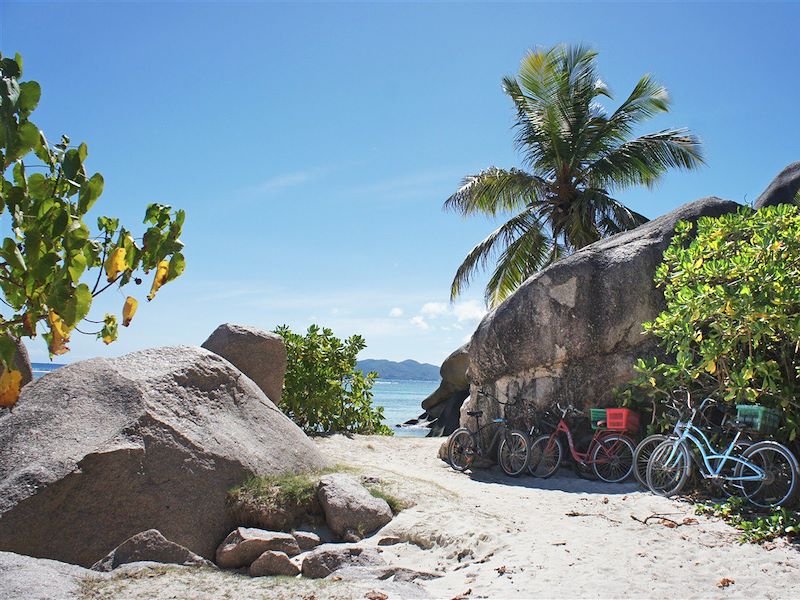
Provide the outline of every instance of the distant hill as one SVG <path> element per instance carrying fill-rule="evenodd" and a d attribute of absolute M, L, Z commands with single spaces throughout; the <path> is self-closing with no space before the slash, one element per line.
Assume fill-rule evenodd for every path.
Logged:
<path fill-rule="evenodd" d="M 410 359 L 400 362 L 378 359 L 366 359 L 357 362 L 356 368 L 366 373 L 373 371 L 378 372 L 380 379 L 403 380 L 433 381 L 440 380 L 439 367 L 431 364 L 421 363 Z"/>

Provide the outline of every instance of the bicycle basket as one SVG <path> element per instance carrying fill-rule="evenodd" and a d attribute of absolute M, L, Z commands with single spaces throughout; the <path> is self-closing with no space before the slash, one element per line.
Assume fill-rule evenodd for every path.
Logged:
<path fill-rule="evenodd" d="M 606 429 L 607 414 L 607 410 L 604 408 L 590 408 L 590 417 L 589 415 L 592 430 L 602 429 Z"/>
<path fill-rule="evenodd" d="M 745 424 L 755 430 L 761 433 L 770 433 L 776 430 L 780 423 L 781 415 L 780 411 L 758 405 L 740 404 L 737 407 L 737 420 Z"/>

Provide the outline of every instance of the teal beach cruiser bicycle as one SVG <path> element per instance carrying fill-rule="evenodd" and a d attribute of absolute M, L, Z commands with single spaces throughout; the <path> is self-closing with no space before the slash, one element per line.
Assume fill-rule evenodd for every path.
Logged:
<path fill-rule="evenodd" d="M 713 399 L 707 397 L 698 408 L 693 407 L 687 393 L 687 407 L 692 413 L 688 419 L 679 418 L 675 426 L 673 435 L 655 448 L 647 463 L 646 476 L 647 484 L 651 491 L 662 496 L 670 496 L 680 493 L 690 478 L 694 461 L 702 476 L 718 483 L 726 490 L 740 494 L 753 505 L 762 508 L 769 508 L 787 505 L 794 499 L 798 484 L 798 462 L 790 450 L 781 444 L 773 441 L 760 441 L 744 447 L 740 444 L 740 436 L 749 427 L 738 422 L 729 423 L 728 428 L 736 432 L 733 439 L 724 451 L 720 452 L 712 444 L 705 432 L 693 423 L 697 417 Z"/>

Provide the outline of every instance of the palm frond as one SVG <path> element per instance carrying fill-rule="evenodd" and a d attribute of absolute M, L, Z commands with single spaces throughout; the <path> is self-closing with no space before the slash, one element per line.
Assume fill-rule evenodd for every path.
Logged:
<path fill-rule="evenodd" d="M 530 228 L 510 244 L 498 259 L 497 265 L 486 286 L 485 297 L 487 305 L 492 309 L 509 296 L 528 278 L 550 262 L 550 258 L 554 255 L 551 240 L 542 229 Z"/>
<path fill-rule="evenodd" d="M 506 250 L 518 238 L 527 234 L 531 231 L 541 231 L 541 225 L 532 209 L 526 209 L 503 224 L 491 233 L 471 250 L 457 270 L 451 285 L 451 301 L 455 300 L 461 292 L 469 283 L 475 272 L 486 267 L 492 259 Z"/>
<path fill-rule="evenodd" d="M 444 209 L 457 212 L 465 216 L 478 213 L 494 216 L 500 212 L 514 212 L 522 210 L 542 197 L 546 188 L 546 183 L 540 178 L 519 169 L 503 169 L 491 167 L 475 175 L 467 176 L 462 182 L 462 186 L 444 202 Z"/>
<path fill-rule="evenodd" d="M 691 134 L 685 129 L 671 129 L 640 137 L 623 143 L 612 149 L 587 167 L 581 175 L 593 187 L 612 189 L 622 189 L 637 185 L 651 186 L 669 169 L 674 168 L 690 170 L 704 164 L 701 143 L 697 137 Z"/>

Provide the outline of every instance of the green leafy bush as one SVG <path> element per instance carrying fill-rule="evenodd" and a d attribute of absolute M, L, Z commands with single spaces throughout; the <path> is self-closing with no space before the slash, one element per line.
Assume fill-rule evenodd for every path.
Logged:
<path fill-rule="evenodd" d="M 279 327 L 274 331 L 282 336 L 286 345 L 288 362 L 280 408 L 307 433 L 312 434 L 344 432 L 353 433 L 391 435 L 391 430 L 382 424 L 383 408 L 372 406 L 372 387 L 378 373 L 364 374 L 356 368 L 357 354 L 366 347 L 363 337 L 355 335 L 343 341 L 334 336 L 330 329 L 311 324 L 305 336 L 293 332 L 286 326 Z"/>
<path fill-rule="evenodd" d="M 639 375 L 623 393 L 629 402 L 663 396 L 680 386 L 733 403 L 757 403 L 782 410 L 785 420 L 779 435 L 791 441 L 797 437 L 800 424 L 800 285 L 800 208 L 790 205 L 781 205 L 754 211 L 746 209 L 716 218 L 705 217 L 698 220 L 694 240 L 691 235 L 695 225 L 682 221 L 655 274 L 656 284 L 663 289 L 667 307 L 653 322 L 644 324 L 645 331 L 659 339 L 669 359 L 640 360 L 636 366 Z"/>
<path fill-rule="evenodd" d="M 143 237 L 137 238 L 115 218 L 98 217 L 96 232 L 91 231 L 85 220 L 103 192 L 104 180 L 100 173 L 89 174 L 85 166 L 88 150 L 86 144 L 73 145 L 66 135 L 54 146 L 30 119 L 41 98 L 41 86 L 35 81 L 22 81 L 22 59 L 18 54 L 13 59 L 0 56 L 0 214 L 5 213 L 10 235 L 0 242 L 0 288 L 7 308 L 0 320 L 0 406 L 13 406 L 19 394 L 19 373 L 13 370 L 17 342 L 24 337 L 34 338 L 39 332 L 47 342 L 51 356 L 66 353 L 72 332 L 84 333 L 78 326 L 85 320 L 94 331 L 87 332 L 108 344 L 117 339 L 118 321 L 116 314 L 106 314 L 102 320 L 88 320 L 94 297 L 112 287 L 122 288 L 132 281 L 138 284 L 142 282 L 137 272 L 155 272 L 148 300 L 152 299 L 159 288 L 182 273 L 185 267 L 180 237 L 185 216 L 182 210 L 173 212 L 170 206 L 151 203 L 145 211 Z M 138 302 L 130 295 L 120 306 L 123 326 L 130 324 Z"/>

